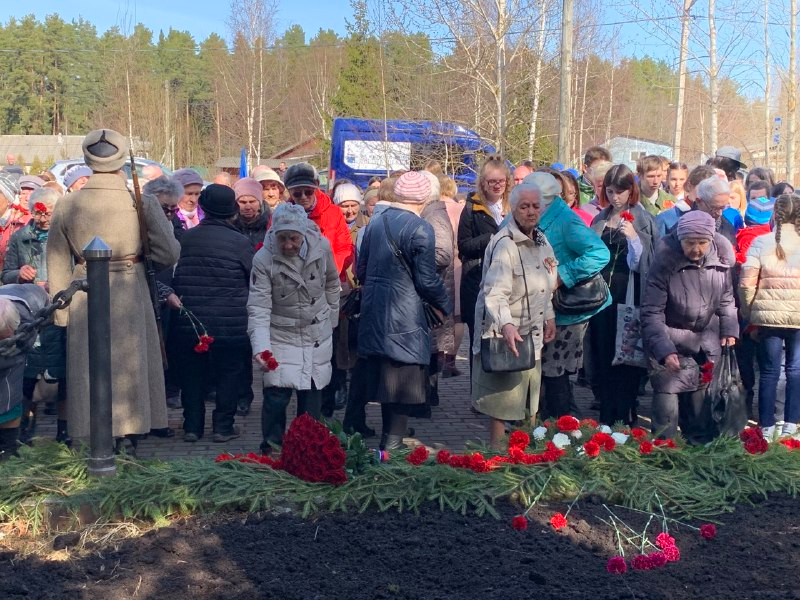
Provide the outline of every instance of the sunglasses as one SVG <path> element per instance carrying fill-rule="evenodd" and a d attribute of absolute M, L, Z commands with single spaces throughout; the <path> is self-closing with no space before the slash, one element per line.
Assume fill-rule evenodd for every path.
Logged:
<path fill-rule="evenodd" d="M 163 206 L 162 204 L 162 209 L 165 215 L 168 216 L 172 216 L 176 214 L 178 210 L 178 206 L 174 207 Z"/>
<path fill-rule="evenodd" d="M 310 197 L 314 196 L 316 189 L 299 189 L 291 191 L 291 196 L 296 199 L 299 199 L 303 197 Z"/>

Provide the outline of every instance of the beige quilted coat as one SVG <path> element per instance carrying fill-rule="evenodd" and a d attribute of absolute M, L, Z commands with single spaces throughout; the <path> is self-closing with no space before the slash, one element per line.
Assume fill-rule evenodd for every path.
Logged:
<path fill-rule="evenodd" d="M 800 328 L 800 236 L 792 225 L 783 225 L 781 229 L 781 245 L 786 255 L 786 261 L 779 261 L 775 253 L 776 245 L 774 232 L 756 238 L 748 250 L 746 261 L 743 266 L 739 287 L 742 313 L 752 325 L 791 328 Z"/>
<path fill-rule="evenodd" d="M 118 437 L 130 434 L 148 433 L 151 428 L 167 427 L 163 369 L 153 308 L 150 300 L 143 262 L 115 261 L 110 264 L 113 436 Z M 137 214 L 124 178 L 116 174 L 97 173 L 92 175 L 84 188 L 61 199 L 55 206 L 48 238 L 47 257 L 50 291 L 54 293 L 67 287 L 72 280 L 85 278 L 86 270 L 83 264 L 74 265 L 73 258 L 97 235 L 113 249 L 112 260 L 142 254 Z M 89 389 L 87 299 L 85 294 L 78 293 L 67 310 L 56 312 L 56 325 L 67 326 L 68 421 L 71 435 L 75 438 L 86 438 L 89 434 Z M 155 197 L 144 195 L 143 200 L 152 254 L 157 271 L 173 265 L 179 257 L 180 248 L 172 228 Z"/>

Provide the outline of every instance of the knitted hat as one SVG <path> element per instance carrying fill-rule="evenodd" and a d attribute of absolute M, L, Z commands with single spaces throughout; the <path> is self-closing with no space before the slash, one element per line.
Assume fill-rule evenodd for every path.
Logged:
<path fill-rule="evenodd" d="M 285 186 L 279 175 L 273 170 L 267 167 L 260 166 L 253 169 L 252 178 L 259 182 L 266 181 L 272 181 L 278 183 L 283 189 Z"/>
<path fill-rule="evenodd" d="M 296 163 L 289 167 L 284 174 L 283 180 L 286 188 L 289 189 L 296 187 L 318 187 L 318 177 L 316 169 L 308 163 Z"/>
<path fill-rule="evenodd" d="M 441 200 L 441 186 L 438 177 L 429 171 L 423 170 L 421 173 L 427 177 L 431 185 L 431 191 L 429 197 L 427 201 L 431 202 Z"/>
<path fill-rule="evenodd" d="M 259 200 L 262 198 L 262 188 L 259 182 L 252 178 L 246 177 L 238 180 L 233 186 L 236 200 L 237 200 L 241 197 L 247 196 L 251 196 Z"/>
<path fill-rule="evenodd" d="M 237 214 L 238 210 L 238 206 L 235 193 L 233 189 L 227 186 L 218 184 L 211 184 L 205 188 L 201 193 L 199 199 L 199 204 L 207 216 L 219 218 L 229 218 Z"/>
<path fill-rule="evenodd" d="M 716 229 L 716 222 L 714 218 L 707 213 L 697 210 L 686 213 L 679 219 L 676 232 L 679 240 L 687 238 L 696 238 L 713 240 Z"/>
<path fill-rule="evenodd" d="M 4 173 L 0 173 L 0 193 L 6 198 L 8 202 L 13 202 L 19 191 L 18 181 L 13 177 Z"/>
<path fill-rule="evenodd" d="M 44 185 L 45 181 L 37 176 L 30 175 L 26 175 L 19 178 L 18 183 L 20 189 L 30 189 L 35 190 L 40 188 Z"/>
<path fill-rule="evenodd" d="M 762 196 L 749 198 L 744 217 L 745 221 L 757 225 L 762 225 L 769 222 L 775 208 L 776 198 L 767 198 Z"/>
<path fill-rule="evenodd" d="M 128 159 L 129 148 L 127 140 L 124 136 L 117 132 L 109 129 L 91 131 L 84 139 L 82 146 L 86 165 L 94 172 L 107 173 L 112 173 L 120 170 Z"/>
<path fill-rule="evenodd" d="M 394 194 L 397 202 L 409 204 L 424 204 L 429 198 L 431 191 L 431 184 L 427 177 L 421 173 L 416 171 L 409 171 L 400 176 L 394 184 Z"/>
<path fill-rule="evenodd" d="M 184 188 L 189 185 L 203 185 L 203 180 L 199 173 L 193 169 L 189 168 L 183 168 L 174 172 L 173 176 Z"/>
<path fill-rule="evenodd" d="M 366 203 L 370 199 L 379 195 L 379 191 L 378 188 L 370 188 L 365 191 L 365 192 L 362 199 L 362 203 Z"/>
<path fill-rule="evenodd" d="M 287 230 L 301 233 L 305 233 L 307 229 L 309 221 L 305 211 L 301 206 L 288 203 L 283 203 L 278 205 L 272 215 L 271 231 L 277 232 Z"/>
<path fill-rule="evenodd" d="M 90 177 L 92 173 L 91 169 L 84 165 L 76 165 L 67 171 L 64 177 L 64 185 L 68 190 L 76 181 L 82 177 Z"/>
<path fill-rule="evenodd" d="M 362 195 L 360 190 L 355 184 L 349 183 L 344 183 L 336 187 L 336 188 L 333 200 L 336 205 L 340 205 L 345 202 L 351 201 L 361 204 L 362 202 Z"/>

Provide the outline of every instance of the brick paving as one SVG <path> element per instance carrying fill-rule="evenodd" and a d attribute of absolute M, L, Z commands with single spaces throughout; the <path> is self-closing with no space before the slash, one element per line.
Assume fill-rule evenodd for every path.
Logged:
<path fill-rule="evenodd" d="M 488 417 L 474 414 L 470 409 L 469 373 L 466 341 L 461 347 L 457 361 L 457 368 L 463 372 L 460 376 L 439 380 L 440 405 L 432 408 L 432 419 L 410 419 L 409 426 L 415 429 L 415 437 L 405 440 L 435 447 L 439 446 L 461 451 L 471 443 L 487 442 L 488 436 Z M 260 425 L 261 405 L 261 379 L 257 371 L 254 376 L 254 388 L 255 397 L 250 414 L 245 417 L 236 416 L 236 425 L 240 428 L 241 436 L 226 443 L 212 443 L 211 438 L 211 415 L 213 404 L 206 404 L 206 436 L 197 443 L 187 443 L 182 440 L 182 411 L 178 409 L 168 409 L 169 426 L 176 430 L 176 437 L 165 439 L 150 437 L 139 442 L 138 454 L 140 458 L 165 460 L 198 457 L 213 457 L 225 451 L 236 453 L 257 452 L 261 441 Z M 593 399 L 590 389 L 574 386 L 574 392 L 581 416 L 597 418 L 598 412 L 590 409 Z M 40 402 L 37 435 L 52 439 L 55 435 L 55 417 L 43 415 L 44 402 Z M 639 397 L 639 425 L 649 427 L 650 393 Z M 379 432 L 381 422 L 379 404 L 369 404 L 367 408 L 367 421 L 369 426 Z M 288 410 L 289 420 L 295 415 L 296 406 L 293 398 Z M 368 439 L 369 446 L 377 447 L 378 441 L 377 437 Z M 337 411 L 334 418 L 343 419 L 343 411 Z"/>

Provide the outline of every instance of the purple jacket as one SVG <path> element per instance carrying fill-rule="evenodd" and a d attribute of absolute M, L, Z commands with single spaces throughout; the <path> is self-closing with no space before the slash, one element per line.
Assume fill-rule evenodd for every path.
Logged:
<path fill-rule="evenodd" d="M 721 353 L 720 338 L 725 337 L 738 337 L 739 329 L 733 293 L 732 269 L 736 263 L 732 246 L 724 236 L 716 234 L 703 266 L 692 263 L 684 255 L 675 233 L 663 237 L 658 244 L 654 260 L 650 267 L 641 309 L 641 327 L 645 351 L 652 360 L 651 383 L 656 393 L 680 393 L 699 389 L 699 371 L 692 357 L 703 351 L 708 361 L 717 361 Z M 678 374 L 663 370 L 663 360 L 672 353 L 677 353 L 683 368 Z"/>

